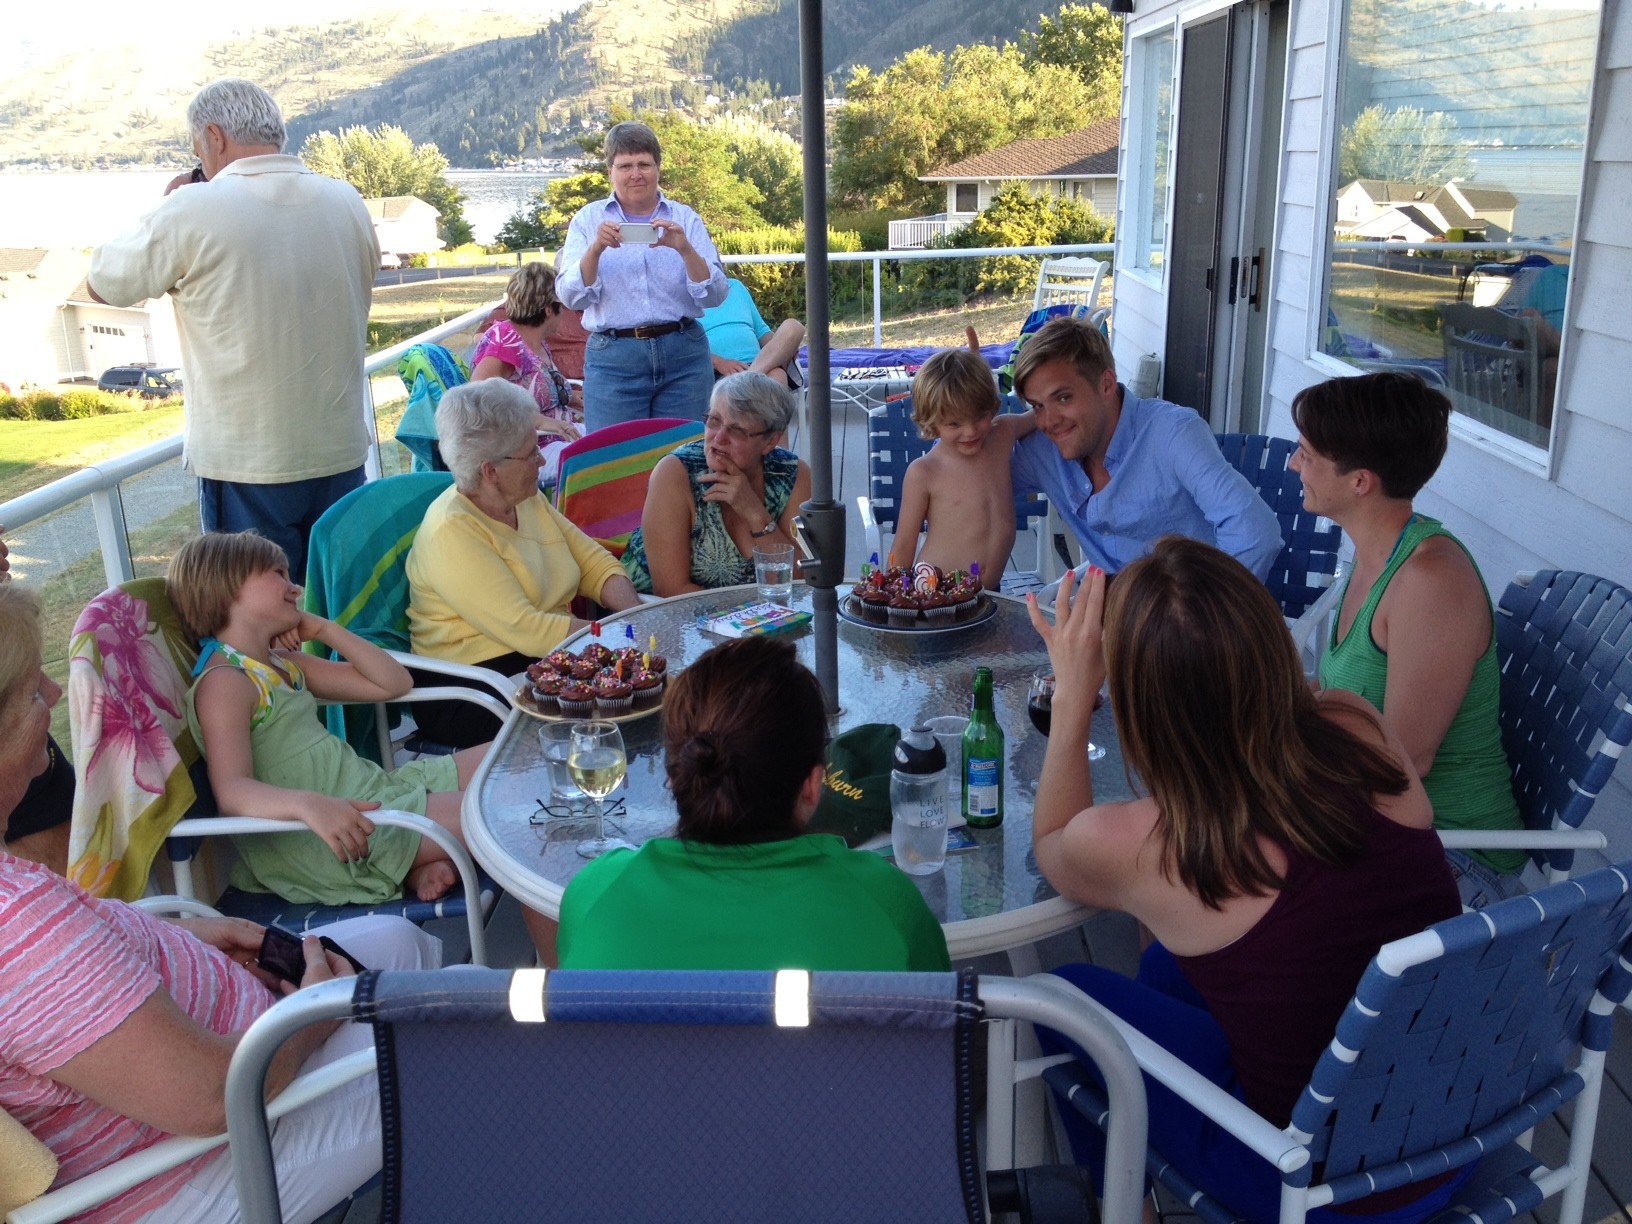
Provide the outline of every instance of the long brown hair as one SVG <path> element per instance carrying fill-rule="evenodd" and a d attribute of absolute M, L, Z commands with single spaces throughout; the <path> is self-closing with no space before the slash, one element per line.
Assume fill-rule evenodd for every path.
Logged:
<path fill-rule="evenodd" d="M 1410 783 L 1396 761 L 1322 715 L 1304 677 L 1279 608 L 1264 586 L 1238 562 L 1210 545 L 1170 535 L 1115 577 L 1105 612 L 1105 653 L 1112 706 L 1126 765 L 1144 781 L 1158 808 L 1156 830 L 1164 841 L 1162 868 L 1213 909 L 1234 896 L 1267 894 L 1284 884 L 1258 843 L 1261 836 L 1331 865 L 1347 864 L 1363 851 L 1367 835 L 1362 811 L 1378 795 L 1401 795 Z"/>
<path fill-rule="evenodd" d="M 827 726 L 822 692 L 814 675 L 798 661 L 791 642 L 760 637 L 727 642 L 710 650 L 670 681 L 662 712 L 666 775 L 679 812 L 677 831 L 682 839 L 722 845 L 746 844 L 789 839 L 804 831 L 794 815 L 800 786 L 825 757 Z"/>

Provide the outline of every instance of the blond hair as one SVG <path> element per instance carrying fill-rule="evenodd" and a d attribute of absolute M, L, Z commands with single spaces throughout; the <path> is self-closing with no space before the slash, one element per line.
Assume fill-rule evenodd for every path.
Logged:
<path fill-rule="evenodd" d="M 547 321 L 552 306 L 560 308 L 561 304 L 555 290 L 556 274 L 551 267 L 539 261 L 524 264 L 507 282 L 505 301 L 506 314 L 510 322 L 530 326 L 535 326 Z"/>
<path fill-rule="evenodd" d="M 1090 383 L 1096 383 L 1107 370 L 1115 373 L 1115 362 L 1108 340 L 1101 330 L 1083 318 L 1065 316 L 1050 320 L 1022 345 L 1015 360 L 1013 383 L 1016 392 L 1023 397 L 1025 384 L 1032 374 L 1043 365 L 1062 359 L 1070 362 L 1078 374 Z"/>
<path fill-rule="evenodd" d="M 36 593 L 14 581 L 0 582 L 0 713 L 4 713 L 19 690 L 35 682 L 41 666 L 43 637 L 40 621 L 40 602 Z"/>
<path fill-rule="evenodd" d="M 167 598 L 194 639 L 215 635 L 226 625 L 232 605 L 244 583 L 257 574 L 289 564 L 281 546 L 252 530 L 235 533 L 208 533 L 190 539 L 174 554 L 166 579 Z"/>
<path fill-rule="evenodd" d="M 935 439 L 940 424 L 949 419 L 985 418 L 998 415 L 1002 404 L 991 371 L 983 357 L 968 348 L 954 348 L 935 353 L 921 367 L 912 383 L 913 419 L 924 439 Z"/>

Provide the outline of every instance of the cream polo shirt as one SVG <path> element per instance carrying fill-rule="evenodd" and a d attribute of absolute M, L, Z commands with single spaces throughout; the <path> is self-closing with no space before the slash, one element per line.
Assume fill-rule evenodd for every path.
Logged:
<path fill-rule="evenodd" d="M 368 442 L 363 372 L 367 319 L 379 255 L 372 224 L 357 190 L 343 182 L 313 173 L 292 155 L 265 155 L 237 159 L 208 182 L 176 189 L 131 231 L 99 248 L 93 255 L 89 284 L 110 305 L 126 306 L 170 292 L 174 301 L 185 369 L 185 461 L 199 477 L 247 483 L 279 483 L 331 475 L 361 466 Z"/>
<path fill-rule="evenodd" d="M 543 657 L 571 631 L 570 602 L 579 594 L 598 601 L 607 580 L 626 576 L 618 560 L 555 509 L 542 495 L 531 497 L 517 506 L 517 530 L 490 518 L 455 488 L 449 488 L 429 506 L 405 564 L 410 586 L 409 623 L 413 653 L 459 663 L 481 663 L 513 651 Z"/>

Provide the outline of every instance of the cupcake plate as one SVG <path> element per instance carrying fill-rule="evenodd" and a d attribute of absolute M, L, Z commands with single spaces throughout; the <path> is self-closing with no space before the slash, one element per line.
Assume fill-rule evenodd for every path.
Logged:
<path fill-rule="evenodd" d="M 605 721 L 615 723 L 633 722 L 657 713 L 662 709 L 662 700 L 648 707 L 636 709 L 617 715 L 606 715 L 594 712 L 584 715 L 569 715 L 541 710 L 536 704 L 529 691 L 530 686 L 523 685 L 517 687 L 511 694 L 510 701 L 515 708 L 532 717 L 542 721 L 553 722 Z"/>
<path fill-rule="evenodd" d="M 878 632 L 908 635 L 923 635 L 955 632 L 981 624 L 996 614 L 996 604 L 984 591 L 977 596 L 975 614 L 945 625 L 935 625 L 922 618 L 911 627 L 882 623 L 866 618 L 862 610 L 862 603 L 851 590 L 840 599 L 838 609 L 840 617 L 847 622 Z"/>

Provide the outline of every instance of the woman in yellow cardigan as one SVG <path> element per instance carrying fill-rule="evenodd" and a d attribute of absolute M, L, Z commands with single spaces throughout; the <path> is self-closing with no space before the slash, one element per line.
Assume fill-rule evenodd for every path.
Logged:
<path fill-rule="evenodd" d="M 452 388 L 442 398 L 436 415 L 441 448 L 456 483 L 430 506 L 407 559 L 410 631 L 414 653 L 512 674 L 554 649 L 563 638 L 584 624 L 569 613 L 572 598 L 582 595 L 615 612 L 637 605 L 639 595 L 615 558 L 556 511 L 538 491 L 539 452 L 535 438 L 536 407 L 523 389 L 495 378 Z M 498 732 L 496 721 L 463 703 L 424 703 L 416 706 L 416 723 L 432 738 L 459 748 L 486 741 Z"/>

